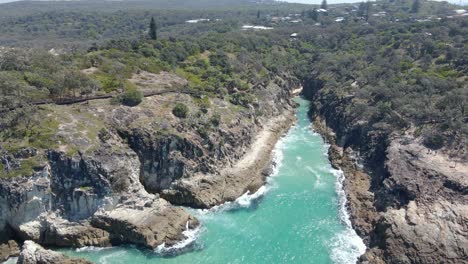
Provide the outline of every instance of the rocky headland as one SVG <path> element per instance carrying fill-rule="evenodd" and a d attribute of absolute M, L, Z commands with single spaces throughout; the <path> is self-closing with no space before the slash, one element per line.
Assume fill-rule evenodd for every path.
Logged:
<path fill-rule="evenodd" d="M 271 161 L 271 152 L 276 142 L 287 130 L 294 121 L 294 104 L 291 100 L 291 90 L 298 85 L 294 78 L 276 77 L 273 81 L 256 86 L 254 93 L 257 99 L 243 106 L 218 98 L 197 98 L 186 93 L 170 92 L 146 97 L 136 108 L 111 104 L 108 99 L 93 100 L 82 104 L 66 105 L 44 105 L 39 113 L 49 120 L 53 120 L 53 138 L 55 143 L 44 149 L 22 147 L 15 152 L 2 149 L 2 159 L 13 165 L 35 160 L 32 174 L 0 179 L 0 203 L 1 261 L 13 256 L 19 256 L 18 263 L 86 263 L 85 261 L 69 259 L 40 247 L 73 247 L 96 246 L 101 247 L 123 244 L 133 244 L 145 248 L 153 249 L 162 245 L 169 247 L 184 239 L 183 231 L 197 227 L 200 223 L 180 205 L 197 208 L 207 208 L 234 200 L 249 191 L 253 192 L 263 185 L 268 174 Z M 143 84 L 142 90 L 159 89 L 162 78 L 165 83 L 175 82 L 174 87 L 185 81 L 179 77 L 166 73 L 152 76 L 156 80 Z M 189 118 L 181 119 L 173 115 L 172 110 L 175 104 L 182 102 L 189 107 Z M 208 100 L 208 107 L 200 108 L 200 100 Z"/>
<path fill-rule="evenodd" d="M 342 169 L 346 177 L 345 186 L 353 225 L 357 232 L 364 240 L 368 248 L 366 253 L 360 258 L 359 263 L 468 263 L 468 192 L 468 168 L 466 155 L 460 152 L 456 155 L 447 148 L 435 151 L 426 147 L 411 125 L 400 131 L 389 133 L 375 128 L 365 118 L 358 121 L 348 117 L 346 109 L 352 102 L 351 96 L 341 96 L 325 91 L 326 81 L 310 79 L 304 91 L 305 96 L 312 101 L 310 115 L 314 123 L 314 129 L 323 135 L 330 144 L 329 158 L 335 168 Z"/>

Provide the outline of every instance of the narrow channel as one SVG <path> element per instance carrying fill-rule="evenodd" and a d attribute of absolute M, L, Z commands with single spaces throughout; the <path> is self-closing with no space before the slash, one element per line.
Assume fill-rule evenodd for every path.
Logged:
<path fill-rule="evenodd" d="M 149 251 L 142 251 L 133 247 L 119 247 L 104 249 L 83 249 L 65 251 L 69 255 L 83 257 L 98 263 L 130 263 L 134 264 L 149 263 L 274 263 L 355 263 L 359 255 L 365 251 L 365 246 L 352 228 L 345 207 L 345 199 L 342 187 L 343 176 L 341 172 L 333 169 L 327 158 L 327 146 L 319 135 L 313 132 L 307 115 L 308 103 L 305 99 L 295 99 L 300 105 L 297 110 L 298 122 L 278 143 L 275 150 L 276 170 L 269 180 L 268 184 L 255 194 L 243 196 L 236 201 L 208 211 L 197 210 L 193 212 L 203 224 L 202 230 L 188 234 L 194 239 L 188 252 L 169 257 Z"/>

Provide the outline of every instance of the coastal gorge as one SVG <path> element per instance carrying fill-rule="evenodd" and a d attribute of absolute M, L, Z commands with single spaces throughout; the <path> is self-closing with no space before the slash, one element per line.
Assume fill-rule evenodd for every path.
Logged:
<path fill-rule="evenodd" d="M 21 1 L 0 5 L 0 261 L 16 263 L 258 263 L 468 263 L 467 140 L 467 13 L 463 6 L 433 1 L 383 1 L 343 4 L 306 5 L 271 1 L 232 0 L 212 1 L 127 1 L 111 3 L 104 1 Z"/>

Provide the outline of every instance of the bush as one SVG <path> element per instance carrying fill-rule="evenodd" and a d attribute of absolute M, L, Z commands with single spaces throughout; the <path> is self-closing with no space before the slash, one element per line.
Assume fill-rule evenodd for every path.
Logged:
<path fill-rule="evenodd" d="M 39 88 L 48 87 L 53 86 L 51 85 L 55 82 L 54 81 L 46 77 L 40 75 L 36 73 L 26 72 L 24 74 L 24 79 L 31 85 Z"/>
<path fill-rule="evenodd" d="M 187 106 L 186 105 L 182 103 L 178 103 L 173 109 L 172 111 L 175 116 L 179 118 L 186 118 L 188 115 L 189 110 Z"/>
<path fill-rule="evenodd" d="M 135 106 L 139 105 L 142 102 L 143 96 L 142 92 L 139 91 L 135 89 L 129 89 L 131 90 L 127 90 L 122 96 L 121 94 L 120 102 L 124 105 L 132 107 Z"/>
<path fill-rule="evenodd" d="M 197 129 L 198 134 L 203 138 L 206 139 L 208 138 L 210 127 L 207 125 L 205 125 Z"/>
<path fill-rule="evenodd" d="M 101 128 L 99 132 L 98 131 L 98 136 L 101 141 L 104 142 L 108 141 L 111 137 L 110 133 L 105 128 Z"/>
<path fill-rule="evenodd" d="M 443 147 L 445 143 L 445 140 L 443 136 L 439 134 L 428 134 L 430 135 L 426 135 L 424 138 L 423 144 L 427 147 L 431 149 L 435 150 L 439 149 Z"/>
<path fill-rule="evenodd" d="M 217 114 L 215 114 L 211 117 L 211 121 L 210 119 L 212 125 L 216 127 L 218 127 L 220 125 L 221 121 L 221 117 L 220 115 L 216 113 Z"/>
<path fill-rule="evenodd" d="M 209 108 L 211 107 L 211 103 L 208 97 L 206 96 L 202 98 L 199 98 L 195 99 L 195 100 L 197 104 L 200 108 L 201 112 L 205 113 L 205 114 L 207 113 Z"/>
<path fill-rule="evenodd" d="M 247 93 L 241 92 L 240 92 L 232 95 L 231 102 L 232 103 L 236 105 L 240 105 L 246 107 L 248 107 L 248 105 L 253 103 L 254 99 L 253 95 Z"/>

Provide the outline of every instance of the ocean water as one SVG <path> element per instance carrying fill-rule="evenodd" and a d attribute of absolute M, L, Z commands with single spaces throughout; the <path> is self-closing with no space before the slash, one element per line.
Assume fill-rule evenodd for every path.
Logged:
<path fill-rule="evenodd" d="M 266 185 L 254 194 L 246 194 L 235 201 L 209 210 L 190 210 L 202 221 L 202 228 L 195 230 L 188 230 L 185 234 L 188 239 L 171 248 L 160 247 L 154 251 L 138 249 L 134 247 L 117 247 L 101 249 L 87 248 L 63 251 L 69 255 L 83 257 L 98 263 L 130 263 L 134 264 L 153 263 L 191 263 L 215 264 L 232 263 L 266 263 L 270 264 L 283 263 L 355 263 L 359 255 L 365 251 L 365 246 L 352 228 L 345 207 L 346 202 L 342 188 L 343 172 L 332 169 L 327 157 L 327 148 L 320 136 L 311 130 L 311 125 L 307 117 L 308 102 L 302 99 L 296 98 L 300 105 L 297 111 L 298 122 L 277 145 L 275 151 L 276 169 Z"/>

